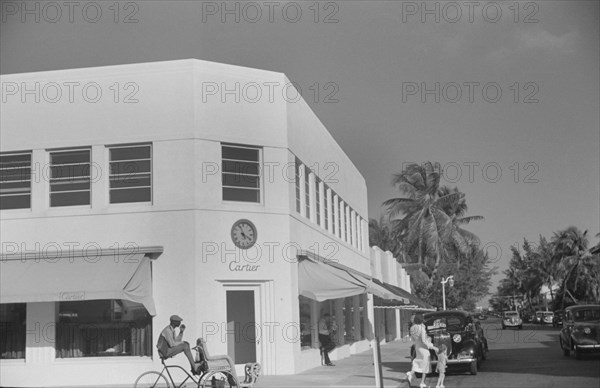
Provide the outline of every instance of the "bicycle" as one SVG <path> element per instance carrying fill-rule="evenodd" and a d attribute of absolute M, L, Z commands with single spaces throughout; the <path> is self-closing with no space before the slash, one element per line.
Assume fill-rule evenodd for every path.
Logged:
<path fill-rule="evenodd" d="M 197 345 L 193 348 L 197 353 L 196 359 L 201 361 L 204 365 L 199 375 L 195 376 L 190 374 L 187 370 L 178 365 L 169 365 L 164 362 L 171 357 L 165 357 L 159 350 L 159 354 L 163 368 L 160 372 L 156 371 L 150 371 L 142 373 L 136 380 L 134 384 L 134 388 L 182 388 L 187 387 L 186 383 L 191 383 L 199 388 L 251 388 L 257 380 L 260 373 L 261 367 L 259 363 L 247 363 L 244 368 L 245 374 L 245 378 L 243 382 L 239 382 L 234 370 L 231 368 L 228 356 L 215 356 L 211 357 L 208 353 L 204 339 L 197 339 Z M 180 369 L 185 373 L 186 377 L 178 386 L 174 381 L 169 369 Z"/>

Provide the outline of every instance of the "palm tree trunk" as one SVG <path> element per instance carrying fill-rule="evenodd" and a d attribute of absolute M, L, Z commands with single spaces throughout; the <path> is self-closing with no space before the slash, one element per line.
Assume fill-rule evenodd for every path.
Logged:
<path fill-rule="evenodd" d="M 576 264 L 574 264 L 565 277 L 565 278 L 563 281 L 563 296 L 562 301 L 561 310 L 564 310 L 565 299 L 566 295 L 567 285 L 568 280 L 570 277 L 572 273 L 579 264 L 579 260 L 577 260 Z"/>

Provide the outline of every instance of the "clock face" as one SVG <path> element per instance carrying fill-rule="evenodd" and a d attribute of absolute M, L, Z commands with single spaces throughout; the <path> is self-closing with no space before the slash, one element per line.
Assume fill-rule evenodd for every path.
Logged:
<path fill-rule="evenodd" d="M 257 237 L 257 231 L 255 226 L 250 220 L 242 219 L 235 222 L 232 227 L 231 232 L 231 236 L 232 240 L 236 246 L 242 249 L 247 249 L 251 247 L 256 243 Z"/>

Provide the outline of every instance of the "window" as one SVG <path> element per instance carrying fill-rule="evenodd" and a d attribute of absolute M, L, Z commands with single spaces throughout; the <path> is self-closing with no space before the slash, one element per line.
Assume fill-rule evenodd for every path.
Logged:
<path fill-rule="evenodd" d="M 0 209 L 16 209 L 31 208 L 31 153 L 13 153 L 9 154 L 0 154 Z"/>
<path fill-rule="evenodd" d="M 307 169 L 305 169 L 305 180 L 304 178 L 305 184 L 305 214 L 306 218 L 310 219 L 310 197 L 311 199 L 310 192 L 310 179 L 309 181 L 310 175 L 310 171 Z"/>
<path fill-rule="evenodd" d="M 109 147 L 110 173 L 109 179 L 110 195 L 110 203 L 150 202 L 152 199 L 152 184 L 151 145 L 130 145 Z"/>
<path fill-rule="evenodd" d="M 0 359 L 25 359 L 26 328 L 26 303 L 12 303 L 10 304 L 0 304 Z"/>
<path fill-rule="evenodd" d="M 310 303 L 310 299 L 309 299 L 301 295 L 299 297 L 300 330 L 301 332 L 301 348 L 303 349 L 312 348 L 312 324 L 311 326 L 312 317 Z"/>
<path fill-rule="evenodd" d="M 316 202 L 316 221 L 318 225 L 321 225 L 320 217 L 321 213 L 320 207 L 321 203 L 320 194 L 321 193 L 320 186 L 320 178 L 316 177 L 315 182 Z"/>
<path fill-rule="evenodd" d="M 328 220 L 329 222 L 329 216 L 328 214 L 329 210 L 328 191 L 327 185 L 323 184 L 324 190 L 324 225 L 323 225 L 325 229 L 329 229 Z"/>
<path fill-rule="evenodd" d="M 151 322 L 151 318 L 146 309 L 140 304 L 125 300 L 93 300 L 84 301 L 60 302 L 56 331 L 56 358 L 63 358 L 117 356 L 151 356 L 153 343 Z"/>
<path fill-rule="evenodd" d="M 223 200 L 260 203 L 260 154 L 259 149 L 245 146 L 222 145 L 222 186 Z"/>
<path fill-rule="evenodd" d="M 50 152 L 50 207 L 62 206 L 89 205 L 91 196 L 90 161 L 90 149 L 84 149 L 82 150 L 58 151 Z"/>
<path fill-rule="evenodd" d="M 299 160 L 297 159 L 296 158 L 295 165 L 295 179 L 296 201 L 296 211 L 301 214 L 301 201 L 300 184 L 301 186 L 300 177 L 300 168 L 301 164 Z"/>

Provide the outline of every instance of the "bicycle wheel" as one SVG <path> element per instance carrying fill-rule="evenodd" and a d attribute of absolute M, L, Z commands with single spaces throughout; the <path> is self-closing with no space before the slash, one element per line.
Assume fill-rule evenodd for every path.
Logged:
<path fill-rule="evenodd" d="M 231 373 L 224 371 L 221 372 L 217 371 L 206 373 L 208 374 L 202 378 L 202 388 L 232 388 L 236 387 L 236 380 Z"/>
<path fill-rule="evenodd" d="M 154 371 L 150 371 L 142 374 L 135 380 L 134 388 L 170 388 L 167 378 L 162 374 L 158 372 Z"/>

